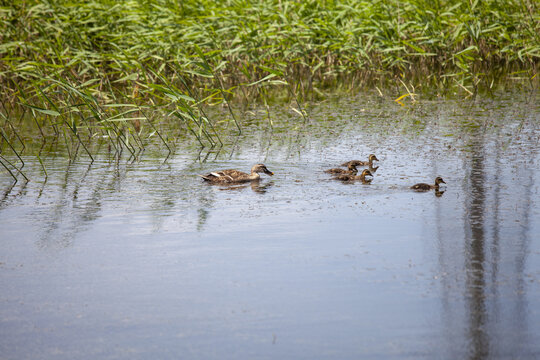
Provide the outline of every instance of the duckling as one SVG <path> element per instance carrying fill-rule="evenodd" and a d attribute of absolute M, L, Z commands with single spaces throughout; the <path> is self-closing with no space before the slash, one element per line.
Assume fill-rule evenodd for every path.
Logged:
<path fill-rule="evenodd" d="M 264 173 L 273 177 L 274 173 L 268 170 L 264 164 L 255 164 L 251 169 L 251 173 L 249 174 L 233 169 L 218 171 L 203 175 L 198 175 L 206 181 L 213 183 L 229 184 L 232 183 L 242 183 L 252 181 L 256 181 L 260 179 L 259 173 Z"/>
<path fill-rule="evenodd" d="M 373 167 L 373 161 L 379 161 L 379 160 L 374 154 L 370 154 L 368 158 L 368 161 L 354 160 L 352 160 L 342 164 L 341 166 L 348 166 L 349 164 L 353 164 L 356 166 L 366 166 Z"/>
<path fill-rule="evenodd" d="M 326 173 L 337 174 L 351 175 L 355 175 L 358 171 L 355 165 L 351 163 L 352 164 L 348 164 L 348 170 L 343 169 L 339 168 L 334 168 L 323 171 Z"/>
<path fill-rule="evenodd" d="M 334 177 L 334 179 L 344 181 L 351 181 L 360 180 L 363 184 L 367 184 L 371 182 L 373 180 L 371 179 L 366 179 L 366 176 L 373 176 L 371 172 L 367 169 L 366 170 L 365 168 L 361 174 L 357 176 L 352 174 L 344 174 Z"/>
<path fill-rule="evenodd" d="M 433 189 L 438 190 L 439 190 L 439 184 L 442 183 L 446 184 L 446 182 L 441 178 L 443 177 L 438 176 L 435 180 L 435 184 L 433 185 L 425 183 L 419 183 L 412 186 L 410 188 L 416 191 L 428 191 Z"/>

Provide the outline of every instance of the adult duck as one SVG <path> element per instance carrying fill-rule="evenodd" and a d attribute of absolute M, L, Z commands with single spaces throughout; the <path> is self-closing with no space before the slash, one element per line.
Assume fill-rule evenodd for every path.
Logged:
<path fill-rule="evenodd" d="M 225 184 L 238 183 L 243 183 L 252 181 L 256 181 L 260 179 L 260 173 L 264 173 L 271 176 L 275 174 L 268 170 L 264 164 L 256 164 L 251 168 L 251 172 L 250 174 L 240 171 L 234 169 L 230 169 L 212 172 L 204 175 L 198 175 L 206 181 L 213 183 Z"/>

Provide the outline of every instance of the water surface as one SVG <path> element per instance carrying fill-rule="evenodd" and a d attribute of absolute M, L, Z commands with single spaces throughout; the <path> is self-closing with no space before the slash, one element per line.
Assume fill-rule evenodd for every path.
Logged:
<path fill-rule="evenodd" d="M 540 168 L 539 96 L 519 93 L 472 100 L 421 100 L 409 108 L 372 95 L 335 98 L 309 107 L 309 123 L 285 107 L 273 109 L 273 128 L 264 114 L 256 110 L 243 114 L 243 136 L 225 135 L 222 149 L 198 149 L 193 139 L 179 138 L 174 154 L 167 160 L 160 150 L 150 151 L 134 162 L 102 155 L 92 164 L 82 155 L 72 162 L 63 151 L 52 150 L 43 159 L 49 177 L 45 179 L 39 162 L 31 156 L 24 157 L 26 173 L 33 181 L 13 185 L 9 175 L 0 172 L 0 352 L 2 359 L 179 359 L 337 359 L 536 359 L 540 357 L 540 208 L 538 199 Z M 261 161 L 276 174 L 255 184 L 227 187 L 204 184 L 195 174 L 226 168 L 248 169 Z M 340 183 L 321 171 L 351 159 L 365 159 L 372 152 L 381 160 L 370 185 Z M 408 187 L 417 182 L 431 182 L 440 174 L 447 183 L 444 193 L 414 193 Z"/>

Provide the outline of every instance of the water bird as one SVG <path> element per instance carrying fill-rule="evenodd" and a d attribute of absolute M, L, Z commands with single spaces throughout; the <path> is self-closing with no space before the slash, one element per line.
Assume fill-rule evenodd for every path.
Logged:
<path fill-rule="evenodd" d="M 371 172 L 367 169 L 364 169 L 360 175 L 349 174 L 345 174 L 339 175 L 334 177 L 334 179 L 344 181 L 353 181 L 358 180 L 362 182 L 363 184 L 367 184 L 371 182 L 372 181 L 371 177 L 370 179 L 366 179 L 366 176 L 373 176 Z"/>
<path fill-rule="evenodd" d="M 212 172 L 204 175 L 198 175 L 206 181 L 214 183 L 228 184 L 235 183 L 241 183 L 253 181 L 256 181 L 260 179 L 260 173 L 264 173 L 273 177 L 274 173 L 268 170 L 264 164 L 255 164 L 251 169 L 251 173 L 249 174 L 234 169 L 230 169 Z"/>
<path fill-rule="evenodd" d="M 323 171 L 326 173 L 335 174 L 354 175 L 358 172 L 356 165 L 352 164 L 347 164 L 348 170 L 343 169 L 339 168 L 334 168 Z"/>
<path fill-rule="evenodd" d="M 354 160 L 349 161 L 345 163 L 341 164 L 341 166 L 348 166 L 351 164 L 357 166 L 366 166 L 373 167 L 373 161 L 379 161 L 379 160 L 374 154 L 370 154 L 368 158 L 368 161 Z"/>
<path fill-rule="evenodd" d="M 416 191 L 428 191 L 434 189 L 437 191 L 439 190 L 439 184 L 443 183 L 446 184 L 446 182 L 441 178 L 443 177 L 438 176 L 435 180 L 435 184 L 433 185 L 425 183 L 419 183 L 412 186 L 410 188 Z"/>

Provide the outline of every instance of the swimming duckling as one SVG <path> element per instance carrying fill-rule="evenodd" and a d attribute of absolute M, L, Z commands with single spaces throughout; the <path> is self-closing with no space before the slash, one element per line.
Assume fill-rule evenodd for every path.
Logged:
<path fill-rule="evenodd" d="M 351 164 L 355 165 L 356 166 L 366 166 L 373 167 L 373 161 L 379 161 L 379 160 L 374 154 L 370 154 L 368 158 L 368 161 L 354 160 L 352 160 L 342 164 L 341 166 L 347 166 Z"/>
<path fill-rule="evenodd" d="M 436 177 L 434 186 L 430 184 L 424 183 L 419 183 L 412 186 L 410 188 L 416 191 L 428 191 L 433 189 L 438 190 L 439 190 L 439 184 L 442 183 L 446 184 L 444 180 L 439 176 L 440 177 Z"/>
<path fill-rule="evenodd" d="M 373 176 L 371 172 L 367 169 L 365 169 L 359 176 L 348 174 L 350 175 L 339 175 L 335 177 L 334 178 L 334 179 L 344 181 L 351 181 L 360 180 L 363 184 L 367 184 L 371 182 L 372 181 L 371 177 L 370 179 L 366 179 L 366 176 Z"/>
<path fill-rule="evenodd" d="M 257 164 L 252 167 L 250 175 L 246 173 L 233 169 L 231 169 L 213 172 L 205 175 L 198 175 L 206 181 L 214 183 L 230 184 L 231 183 L 242 183 L 251 181 L 255 181 L 260 179 L 259 173 L 264 173 L 272 176 L 274 173 L 268 170 L 264 164 Z"/>
<path fill-rule="evenodd" d="M 348 170 L 343 169 L 339 168 L 334 168 L 323 171 L 326 173 L 337 174 L 351 175 L 355 175 L 358 171 L 355 164 L 348 164 Z"/>

